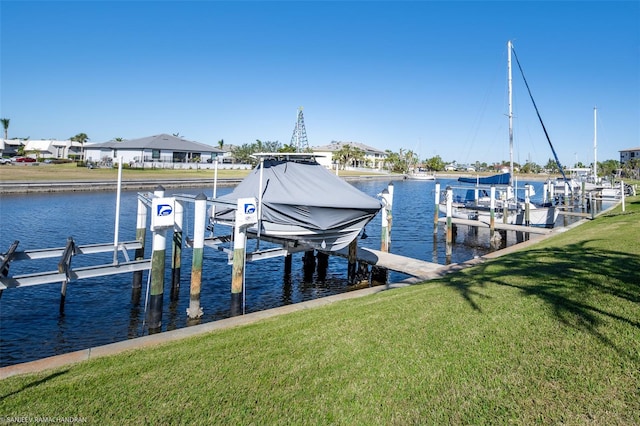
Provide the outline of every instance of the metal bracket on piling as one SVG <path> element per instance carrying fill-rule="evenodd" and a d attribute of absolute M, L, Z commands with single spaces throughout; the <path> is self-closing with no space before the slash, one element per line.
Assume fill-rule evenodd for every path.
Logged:
<path fill-rule="evenodd" d="M 15 240 L 10 247 L 8 251 L 4 254 L 0 256 L 2 260 L 0 267 L 0 274 L 4 276 L 8 275 L 9 264 L 13 257 L 20 241 Z"/>
<path fill-rule="evenodd" d="M 77 249 L 74 241 L 72 237 L 68 237 L 66 246 L 63 252 L 61 259 L 58 264 L 58 273 L 64 273 L 68 280 L 69 278 L 69 273 L 70 269 L 71 259 L 73 255 L 77 254 Z"/>
<path fill-rule="evenodd" d="M 9 265 L 14 255 L 20 241 L 15 240 L 10 247 L 6 253 L 0 256 L 2 260 L 0 264 L 0 276 L 4 276 L 4 277 L 8 276 Z M 0 298 L 2 295 L 3 289 L 0 287 Z"/>

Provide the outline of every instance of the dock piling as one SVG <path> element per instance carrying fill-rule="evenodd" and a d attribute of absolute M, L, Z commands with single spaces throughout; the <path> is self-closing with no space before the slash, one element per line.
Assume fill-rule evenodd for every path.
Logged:
<path fill-rule="evenodd" d="M 184 207 L 182 202 L 176 200 L 175 207 L 175 224 L 173 230 L 172 247 L 171 282 L 171 300 L 177 300 L 179 293 L 181 269 L 181 259 L 183 240 L 183 225 Z"/>
<path fill-rule="evenodd" d="M 134 254 L 135 260 L 143 260 L 144 258 L 146 234 L 147 218 L 148 208 L 142 200 L 138 199 L 137 204 L 136 235 L 136 240 L 142 245 L 136 249 Z M 139 303 L 141 292 L 143 271 L 136 271 L 133 273 L 132 292 L 132 302 L 135 304 Z"/>
<path fill-rule="evenodd" d="M 202 192 L 195 197 L 194 216 L 194 235 L 192 261 L 189 308 L 187 308 L 187 314 L 189 319 L 195 319 L 200 318 L 203 314 L 203 310 L 200 305 L 200 300 L 202 276 L 202 272 L 204 248 L 204 243 L 206 223 L 206 204 L 207 198 Z"/>
<path fill-rule="evenodd" d="M 381 220 L 381 251 L 385 252 L 389 252 L 391 239 L 392 216 L 393 194 L 394 188 L 391 182 L 386 189 L 382 191 L 381 195 L 383 200 L 383 204 Z"/>
<path fill-rule="evenodd" d="M 162 324 L 164 278 L 166 255 L 166 234 L 167 228 L 161 227 L 154 227 L 152 230 L 153 234 L 152 241 L 151 276 L 151 283 L 149 295 L 149 302 L 147 316 L 147 321 L 150 333 L 159 332 Z M 162 186 L 158 186 L 154 192 L 154 197 L 159 198 L 164 197 L 165 190 Z M 153 218 L 159 214 L 153 211 Z"/>
<path fill-rule="evenodd" d="M 446 192 L 446 255 L 447 259 L 450 259 L 452 254 L 452 209 L 453 191 L 451 187 L 447 185 Z"/>
<path fill-rule="evenodd" d="M 440 183 L 436 183 L 435 186 L 435 190 L 434 211 L 434 215 L 433 234 L 437 236 L 438 230 L 439 209 L 440 197 Z"/>

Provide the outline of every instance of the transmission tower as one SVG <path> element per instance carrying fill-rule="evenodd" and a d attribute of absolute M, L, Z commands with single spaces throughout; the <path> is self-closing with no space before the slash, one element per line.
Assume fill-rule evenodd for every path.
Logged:
<path fill-rule="evenodd" d="M 304 122 L 303 111 L 302 113 L 303 108 L 299 106 L 298 111 L 296 125 L 295 125 L 290 145 L 295 147 L 297 152 L 305 152 L 309 149 L 307 136 Z"/>

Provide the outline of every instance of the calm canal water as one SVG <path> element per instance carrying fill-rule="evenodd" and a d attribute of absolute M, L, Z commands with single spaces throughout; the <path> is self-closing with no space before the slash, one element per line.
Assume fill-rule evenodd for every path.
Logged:
<path fill-rule="evenodd" d="M 142 336 L 149 333 L 144 322 L 147 275 L 145 271 L 143 279 L 143 291 L 139 302 L 131 300 L 132 273 L 72 282 L 68 284 L 64 314 L 59 313 L 61 284 L 57 283 L 5 290 L 0 299 L 0 367 Z M 50 194 L 0 195 L 0 252 L 5 252 L 14 240 L 20 241 L 18 250 L 64 247 L 69 236 L 79 245 L 113 243 L 116 194 L 107 192 Z M 283 257 L 247 263 L 245 312 L 248 313 L 322 297 L 351 290 L 346 280 L 347 263 L 345 259 L 331 256 L 326 278 L 305 280 L 302 265 L 302 253 L 293 255 L 292 275 L 285 277 Z M 395 181 L 394 186 L 393 222 L 391 252 L 440 264 L 446 264 L 444 230 L 442 224 L 435 239 L 433 233 L 434 197 L 435 182 L 426 181 Z M 219 320 L 230 316 L 231 268 L 224 253 L 205 248 L 201 301 L 204 312 L 201 323 Z M 183 249 L 181 283 L 178 296 L 174 301 L 170 297 L 170 241 L 168 237 L 167 257 L 168 265 L 165 279 L 163 331 L 187 326 L 186 310 L 189 304 L 191 249 Z M 490 252 L 488 231 L 468 232 L 467 227 L 459 227 L 451 262 L 461 262 Z M 131 241 L 135 239 L 137 192 L 122 192 L 119 241 Z M 10 276 L 57 270 L 57 259 L 31 261 L 13 261 L 10 268 Z M 96 255 L 80 255 L 73 258 L 72 267 L 108 264 L 113 261 L 113 252 Z M 366 228 L 367 238 L 359 242 L 361 246 L 380 249 L 380 213 Z M 387 181 L 354 182 L 356 187 L 373 196 L 387 188 Z M 186 208 L 184 224 L 188 234 L 193 236 L 193 205 Z M 211 195 L 212 189 L 200 188 L 189 190 L 167 190 L 166 195 L 182 193 Z M 389 275 L 390 282 L 397 282 L 409 277 L 392 271 Z M 514 232 L 508 234 L 508 245 L 517 241 Z M 455 180 L 439 180 L 443 189 Z M 229 192 L 232 188 L 218 188 L 219 196 Z M 150 231 L 148 237 L 146 258 L 150 256 Z M 542 183 L 535 184 L 537 193 L 542 193 Z M 216 234 L 230 231 L 218 226 Z M 249 242 L 247 247 L 250 251 L 256 245 Z"/>

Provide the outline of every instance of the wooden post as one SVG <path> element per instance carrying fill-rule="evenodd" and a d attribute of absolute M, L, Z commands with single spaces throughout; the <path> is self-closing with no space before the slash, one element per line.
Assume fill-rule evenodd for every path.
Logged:
<path fill-rule="evenodd" d="M 314 250 L 309 250 L 304 253 L 303 258 L 303 276 L 304 282 L 309 283 L 313 282 L 313 275 L 315 271 L 316 267 L 316 260 Z"/>
<path fill-rule="evenodd" d="M 348 257 L 348 281 L 351 285 L 356 281 L 357 263 L 357 237 L 349 244 Z"/>
<path fill-rule="evenodd" d="M 194 234 L 191 277 L 190 294 L 190 299 L 189 308 L 187 308 L 187 314 L 189 319 L 195 319 L 200 318 L 203 314 L 203 310 L 200 305 L 201 284 L 202 280 L 202 273 L 204 246 L 204 242 L 206 225 L 206 206 L 207 196 L 201 193 L 195 197 L 194 218 Z"/>
<path fill-rule="evenodd" d="M 493 241 L 495 237 L 495 192 L 496 190 L 494 185 L 492 185 L 490 189 L 490 240 Z"/>
<path fill-rule="evenodd" d="M 382 196 L 384 205 L 382 210 L 381 223 L 382 230 L 381 235 L 381 251 L 385 252 L 389 252 L 391 240 L 392 215 L 393 195 L 393 189 L 394 191 L 393 183 L 390 183 L 387 189 L 383 190 L 381 194 Z"/>
<path fill-rule="evenodd" d="M 136 236 L 136 240 L 140 243 L 141 247 L 135 250 L 134 257 L 135 255 L 135 260 L 144 260 L 145 243 L 146 237 L 147 215 L 148 207 L 138 198 L 137 207 Z M 138 304 L 140 299 L 143 271 L 133 271 L 132 296 L 132 301 L 134 304 Z"/>
<path fill-rule="evenodd" d="M 452 201 L 453 197 L 452 188 L 449 186 L 447 186 L 446 191 L 446 256 L 449 261 L 452 254 Z"/>
<path fill-rule="evenodd" d="M 528 183 L 525 186 L 525 219 L 524 223 L 526 227 L 530 225 L 530 191 L 531 187 Z"/>
<path fill-rule="evenodd" d="M 177 201 L 175 204 L 175 224 L 173 229 L 172 248 L 171 277 L 171 300 L 177 300 L 179 293 L 181 269 L 181 257 L 183 241 L 183 225 L 184 207 L 181 201 Z"/>
<path fill-rule="evenodd" d="M 507 194 L 503 194 L 501 198 L 502 198 L 503 206 L 503 223 L 506 224 L 508 223 L 509 207 L 508 196 L 505 195 Z"/>
<path fill-rule="evenodd" d="M 329 255 L 326 253 L 318 251 L 316 255 L 317 261 L 317 276 L 319 281 L 323 283 L 326 279 L 326 276 L 328 267 L 329 259 Z"/>
<path fill-rule="evenodd" d="M 435 186 L 434 219 L 433 234 L 437 236 L 438 230 L 439 208 L 440 198 L 440 183 L 436 183 Z"/>
<path fill-rule="evenodd" d="M 564 185 L 564 202 L 565 206 L 568 206 L 569 204 L 569 197 L 570 199 L 569 190 L 569 185 L 565 180 Z"/>
<path fill-rule="evenodd" d="M 234 231 L 234 247 L 232 273 L 231 298 L 231 315 L 236 316 L 242 314 L 244 286 L 244 272 L 246 261 L 246 238 L 245 227 L 236 224 Z"/>
<path fill-rule="evenodd" d="M 238 198 L 235 215 L 233 265 L 232 273 L 231 304 L 231 315 L 234 316 L 245 313 L 245 295 L 246 291 L 245 286 L 246 248 L 246 228 L 252 224 L 259 223 L 258 210 L 256 207 L 257 202 L 255 198 Z"/>
<path fill-rule="evenodd" d="M 285 276 L 289 276 L 291 274 L 292 266 L 292 255 L 289 253 L 287 253 L 284 259 L 284 272 Z"/>
<path fill-rule="evenodd" d="M 159 332 L 162 324 L 164 278 L 166 255 L 166 228 L 154 228 L 152 240 L 151 277 L 151 285 L 149 295 L 149 302 L 147 316 L 147 321 L 150 333 Z M 164 197 L 164 187 L 158 186 L 154 192 L 154 197 Z"/>

